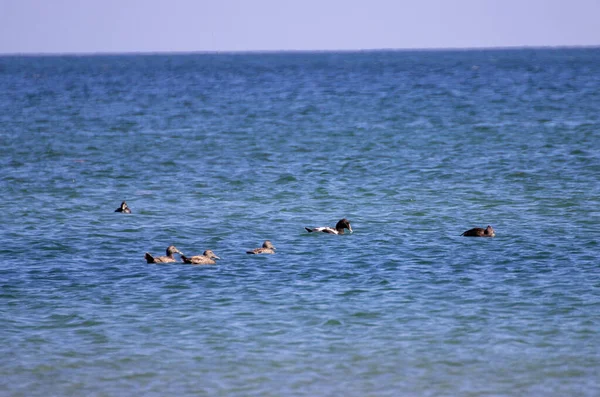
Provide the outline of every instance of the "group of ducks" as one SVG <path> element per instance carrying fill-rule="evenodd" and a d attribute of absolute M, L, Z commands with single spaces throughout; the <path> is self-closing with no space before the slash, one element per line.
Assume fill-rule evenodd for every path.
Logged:
<path fill-rule="evenodd" d="M 216 264 L 215 259 L 221 259 L 211 250 L 204 251 L 202 255 L 197 255 L 189 257 L 185 255 L 174 246 L 170 245 L 166 250 L 166 256 L 154 256 L 149 253 L 145 253 L 145 258 L 148 263 L 164 263 L 177 262 L 174 255 L 179 254 L 183 263 L 201 265 Z M 351 234 L 353 231 L 349 221 L 345 217 L 338 222 L 334 228 L 330 227 L 318 227 L 314 228 L 304 227 L 309 232 L 321 232 L 331 234 L 343 234 L 346 228 Z M 461 236 L 474 237 L 495 237 L 495 230 L 489 225 L 485 228 L 472 228 L 462 233 Z M 245 252 L 248 254 L 274 254 L 276 249 L 269 240 L 265 240 L 262 247 Z M 132 213 L 126 202 L 122 201 L 121 206 L 114 211 L 128 214 Z"/>

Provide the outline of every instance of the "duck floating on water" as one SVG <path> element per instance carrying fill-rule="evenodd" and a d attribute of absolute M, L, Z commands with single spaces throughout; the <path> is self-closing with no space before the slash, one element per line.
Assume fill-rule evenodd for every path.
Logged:
<path fill-rule="evenodd" d="M 148 253 L 145 253 L 145 258 L 147 261 L 147 263 L 162 263 L 177 262 L 173 254 L 179 253 L 183 258 L 183 253 L 178 250 L 175 246 L 171 245 L 166 249 L 166 256 L 157 256 L 155 257 Z"/>
<path fill-rule="evenodd" d="M 493 228 L 489 225 L 485 229 L 481 228 L 473 228 L 462 233 L 461 236 L 478 237 L 493 237 L 495 236 L 495 232 Z"/>
<path fill-rule="evenodd" d="M 215 259 L 221 259 L 211 250 L 207 250 L 201 255 L 199 255 L 188 257 L 181 255 L 182 261 L 189 264 L 216 264 Z"/>
<path fill-rule="evenodd" d="M 274 254 L 276 249 L 273 245 L 270 240 L 265 240 L 261 248 L 256 248 L 250 251 L 246 251 L 247 254 Z"/>
<path fill-rule="evenodd" d="M 351 234 L 353 231 L 349 221 L 345 217 L 336 223 L 335 228 L 327 227 L 320 227 L 312 228 L 304 227 L 309 232 L 320 232 L 332 234 L 344 234 L 344 229 L 348 229 Z"/>
<path fill-rule="evenodd" d="M 130 214 L 132 213 L 130 209 L 125 201 L 123 201 L 120 206 L 120 207 L 115 210 L 114 212 L 117 212 Z"/>

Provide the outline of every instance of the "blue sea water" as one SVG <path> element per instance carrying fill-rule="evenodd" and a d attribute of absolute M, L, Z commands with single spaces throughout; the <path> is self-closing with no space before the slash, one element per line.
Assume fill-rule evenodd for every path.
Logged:
<path fill-rule="evenodd" d="M 568 396 L 600 396 L 600 49 L 517 49 L 507 50 L 68 56 L 0 56 L 0 242 L 0 394 L 8 396 L 124 396 L 128 395 L 293 396 Z M 146 264 L 143 253 L 162 254 L 171 243 L 190 256 L 211 248 L 221 259 L 216 266 Z M 304 226 L 332 226 L 344 216 L 350 220 L 355 233 L 340 236 L 305 232 Z M 497 231 L 494 239 L 461 238 L 462 231 L 490 224 Z M 250 256 L 244 251 L 260 246 L 268 238 L 278 247 L 276 255 Z M 125 199 L 133 210 L 131 216 L 113 212 Z"/>

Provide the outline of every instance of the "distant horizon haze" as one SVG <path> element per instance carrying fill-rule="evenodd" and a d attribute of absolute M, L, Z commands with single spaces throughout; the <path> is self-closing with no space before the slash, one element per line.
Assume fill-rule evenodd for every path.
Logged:
<path fill-rule="evenodd" d="M 247 2 L 236 0 L 217 2 L 182 0 L 175 3 L 159 0 L 132 0 L 128 1 L 80 2 L 73 0 L 44 1 L 40 0 L 0 0 L 0 54 L 80 54 L 259 52 L 316 51 L 419 50 L 572 47 L 600 47 L 600 29 L 596 19 L 600 12 L 600 1 L 594 0 L 532 0 L 525 2 L 513 0 L 459 0 L 448 2 L 441 0 L 407 1 L 375 0 L 368 2 L 353 0 L 306 1 L 302 3 L 288 3 L 266 0 Z"/>

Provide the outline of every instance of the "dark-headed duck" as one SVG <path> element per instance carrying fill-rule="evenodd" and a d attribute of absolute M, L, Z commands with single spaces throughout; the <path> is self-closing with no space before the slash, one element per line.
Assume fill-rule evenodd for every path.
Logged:
<path fill-rule="evenodd" d="M 125 201 L 123 201 L 120 206 L 120 207 L 115 210 L 114 212 L 117 212 L 130 214 L 132 212 Z"/>
<path fill-rule="evenodd" d="M 462 233 L 461 236 L 480 237 L 493 237 L 495 236 L 495 232 L 493 228 L 489 225 L 485 229 L 481 228 L 473 228 Z"/>
<path fill-rule="evenodd" d="M 267 240 L 263 242 L 262 248 L 258 248 L 245 252 L 248 254 L 274 254 L 276 249 L 269 240 Z"/>
<path fill-rule="evenodd" d="M 216 256 L 212 250 L 206 250 L 202 255 L 198 255 L 189 257 L 182 255 L 181 257 L 184 263 L 193 264 L 216 264 L 215 259 L 221 259 L 217 256 Z"/>
<path fill-rule="evenodd" d="M 322 232 L 332 234 L 344 234 L 344 229 L 348 229 L 352 234 L 352 229 L 349 221 L 345 217 L 336 223 L 335 228 L 327 227 L 320 227 L 312 228 L 304 227 L 309 232 Z"/>
<path fill-rule="evenodd" d="M 145 253 L 145 258 L 147 261 L 147 263 L 161 263 L 176 262 L 175 257 L 174 259 L 174 254 L 177 253 L 183 256 L 183 255 L 175 246 L 171 245 L 166 250 L 166 256 L 157 256 L 155 257 L 148 253 Z"/>

